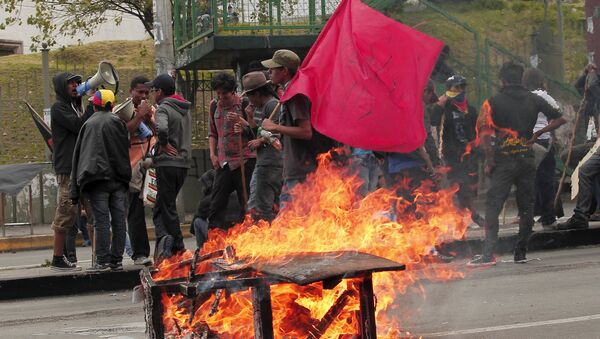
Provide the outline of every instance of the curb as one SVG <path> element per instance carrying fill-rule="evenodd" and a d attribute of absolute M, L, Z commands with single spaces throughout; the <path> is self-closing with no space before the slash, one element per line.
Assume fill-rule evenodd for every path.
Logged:
<path fill-rule="evenodd" d="M 23 278 L 5 279 L 0 279 L 0 300 L 7 300 L 28 298 L 69 295 L 84 293 L 130 289 L 140 284 L 139 267 L 126 268 L 122 271 L 95 273 L 88 273 L 84 270 L 74 274 L 70 273 L 64 274 L 52 272 L 48 267 L 43 269 L 51 273 L 41 276 Z"/>
<path fill-rule="evenodd" d="M 600 244 L 600 227 L 591 227 L 586 229 L 553 231 L 542 231 L 534 232 L 530 238 L 528 252 L 532 251 L 551 250 L 555 249 L 594 245 Z M 443 246 L 444 251 L 453 254 L 459 258 L 469 258 L 476 254 L 480 254 L 483 248 L 484 238 L 479 237 L 470 239 L 452 242 Z M 517 234 L 499 236 L 495 254 L 512 254 L 518 238 Z"/>
<path fill-rule="evenodd" d="M 48 249 L 53 247 L 54 235 L 52 234 L 45 234 L 41 235 L 34 235 L 0 238 L 0 252 L 12 252 L 29 250 Z M 190 228 L 190 224 L 182 224 L 181 228 L 184 238 L 193 236 L 189 232 Z M 154 227 L 147 227 L 149 241 L 155 240 L 155 231 Z M 77 245 L 81 246 L 83 242 L 83 239 L 80 233 L 77 236 Z"/>

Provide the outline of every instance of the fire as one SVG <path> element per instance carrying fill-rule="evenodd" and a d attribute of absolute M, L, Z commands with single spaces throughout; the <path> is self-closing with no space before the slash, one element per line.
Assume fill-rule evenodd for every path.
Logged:
<path fill-rule="evenodd" d="M 407 265 L 406 271 L 394 273 L 377 273 L 372 277 L 377 301 L 377 323 L 380 337 L 398 337 L 400 325 L 394 315 L 397 296 L 420 279 L 446 280 L 461 277 L 462 273 L 447 265 L 428 265 L 428 258 L 434 246 L 464 237 L 470 213 L 454 208 L 453 197 L 458 187 L 433 192 L 429 183 L 418 188 L 415 201 L 407 201 L 397 196 L 393 190 L 380 189 L 359 200 L 355 194 L 361 182 L 359 178 L 348 173 L 346 168 L 335 163 L 329 153 L 320 157 L 318 170 L 308 177 L 306 182 L 293 188 L 293 203 L 270 224 L 262 221 L 255 224 L 249 218 L 227 231 L 212 230 L 201 253 L 211 253 L 232 244 L 240 258 L 266 260 L 293 253 L 324 252 L 350 250 L 363 252 L 383 257 Z M 329 309 L 337 302 L 345 302 L 345 307 L 335 318 L 322 337 L 329 338 L 349 337 L 357 332 L 358 298 L 350 297 L 357 293 L 354 280 L 345 280 L 332 290 L 324 290 L 320 283 L 303 286 L 288 284 L 270 286 L 273 312 L 273 327 L 278 338 L 303 337 L 309 336 Z M 249 291 L 222 295 L 214 314 L 210 315 L 216 296 L 212 295 L 198 307 L 191 320 L 190 308 L 180 295 L 163 295 L 165 333 L 176 337 L 188 334 L 203 323 L 224 338 L 249 338 L 253 336 L 252 319 L 252 297 Z M 189 274 L 189 265 L 182 267 L 177 262 L 193 257 L 189 251 L 182 255 L 161 262 L 155 280 L 185 277 Z M 397 205 L 396 211 L 408 211 L 394 218 L 389 210 L 392 205 Z M 196 269 L 198 274 L 211 270 L 207 265 Z M 414 203 L 416 208 L 407 210 L 403 207 Z"/>
<path fill-rule="evenodd" d="M 492 117 L 492 109 L 488 100 L 485 100 L 480 111 L 476 127 L 476 139 L 467 144 L 465 152 L 461 158 L 472 153 L 473 149 L 480 145 L 485 140 L 490 138 L 495 135 L 498 137 L 506 137 L 508 142 L 516 143 L 520 144 L 525 142 L 528 140 L 519 140 L 518 132 L 508 128 L 503 128 L 496 125 Z"/>

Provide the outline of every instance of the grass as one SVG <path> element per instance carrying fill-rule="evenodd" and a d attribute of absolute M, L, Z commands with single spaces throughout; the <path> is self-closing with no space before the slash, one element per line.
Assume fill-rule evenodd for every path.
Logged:
<path fill-rule="evenodd" d="M 25 55 L 15 55 L 0 57 L 0 125 L 0 143 L 2 147 L 0 151 L 0 164 L 44 161 L 46 147 L 26 108 L 21 102 L 27 99 L 41 115 L 43 111 L 43 95 L 41 69 L 42 58 L 40 53 Z M 117 100 L 122 100 L 126 95 L 129 80 L 136 75 L 141 74 L 151 77 L 154 73 L 154 50 L 152 40 L 145 41 L 112 41 L 98 42 L 85 45 L 63 48 L 51 51 L 49 56 L 51 76 L 60 71 L 66 70 L 87 77 L 96 73 L 99 61 L 108 60 L 114 65 L 121 78 L 121 94 L 117 95 Z M 53 91 L 51 97 L 51 102 L 55 101 Z"/>

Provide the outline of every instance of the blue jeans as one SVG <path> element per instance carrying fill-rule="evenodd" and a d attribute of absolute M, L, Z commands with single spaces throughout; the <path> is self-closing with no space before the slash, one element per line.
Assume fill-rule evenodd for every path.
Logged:
<path fill-rule="evenodd" d="M 96 186 L 90 191 L 86 193 L 90 200 L 94 215 L 94 226 L 96 234 L 96 244 L 95 251 L 98 264 L 113 263 L 117 263 L 122 262 L 126 236 L 125 207 L 127 190 L 124 184 L 110 181 L 100 187 Z M 112 225 L 112 243 L 110 233 L 111 227 Z"/>
<path fill-rule="evenodd" d="M 290 191 L 297 185 L 304 182 L 306 178 L 296 178 L 294 179 L 284 179 L 284 180 L 280 196 L 280 211 L 283 211 L 292 200 L 292 195 L 291 197 Z"/>
<path fill-rule="evenodd" d="M 375 190 L 377 187 L 379 176 L 381 172 L 377 158 L 373 155 L 366 155 L 364 156 L 354 156 L 353 159 L 354 159 L 353 168 L 357 173 L 362 182 L 358 192 L 361 197 L 365 196 L 369 193 Z"/>
<path fill-rule="evenodd" d="M 282 174 L 283 170 L 282 167 L 272 166 L 256 166 L 253 174 L 253 178 L 255 182 L 255 188 L 253 192 L 254 212 L 253 217 L 258 220 L 262 219 L 263 220 L 270 221 L 274 219 L 275 215 L 274 205 L 278 203 L 278 199 L 281 191 L 282 181 Z"/>

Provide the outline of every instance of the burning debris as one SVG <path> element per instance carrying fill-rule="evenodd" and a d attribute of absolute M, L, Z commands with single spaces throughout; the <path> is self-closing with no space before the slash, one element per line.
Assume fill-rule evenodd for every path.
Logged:
<path fill-rule="evenodd" d="M 169 337 L 274 338 L 353 338 L 398 337 L 401 319 L 395 318 L 396 296 L 421 278 L 447 280 L 463 276 L 448 266 L 427 265 L 427 258 L 435 246 L 464 236 L 469 217 L 468 212 L 455 209 L 452 199 L 455 189 L 432 191 L 427 184 L 418 189 L 414 202 L 396 196 L 394 191 L 381 188 L 359 201 L 354 194 L 361 181 L 333 163 L 328 155 L 324 155 L 316 172 L 292 191 L 294 200 L 272 223 L 260 222 L 256 225 L 249 219 L 227 231 L 211 230 L 208 241 L 201 250 L 194 253 L 187 251 L 160 262 L 156 268 L 142 271 L 142 281 L 146 294 L 145 305 L 149 336 L 156 338 Z M 403 211 L 392 216 L 390 210 Z"/>
<path fill-rule="evenodd" d="M 310 314 L 296 321 L 300 327 L 293 330 L 308 338 L 322 338 L 337 319 L 342 318 L 355 327 L 355 331 L 346 333 L 351 336 L 360 334 L 362 338 L 376 338 L 375 313 L 375 303 L 372 281 L 372 273 L 377 272 L 403 270 L 405 266 L 386 259 L 359 252 L 306 253 L 286 256 L 277 261 L 245 261 L 231 256 L 234 250 L 230 246 L 223 250 L 223 258 L 216 258 L 212 255 L 200 257 L 196 254 L 193 261 L 185 260 L 190 267 L 188 277 L 165 280 L 153 280 L 151 269 L 146 268 L 142 274 L 142 282 L 147 295 L 145 304 L 148 322 L 148 332 L 152 338 L 175 337 L 204 338 L 214 337 L 216 333 L 211 330 L 207 320 L 228 310 L 220 310 L 220 302 L 231 299 L 233 294 L 251 289 L 252 297 L 254 336 L 258 338 L 275 338 L 272 310 L 277 308 L 272 306 L 271 293 L 271 286 L 295 284 L 299 287 L 306 286 L 318 293 L 318 289 L 338 291 L 336 299 L 323 316 L 317 319 Z M 192 269 L 201 260 L 210 262 L 210 270 L 198 272 Z M 295 305 L 290 310 L 290 317 L 296 318 Z M 301 320 L 307 320 L 303 325 Z"/>

